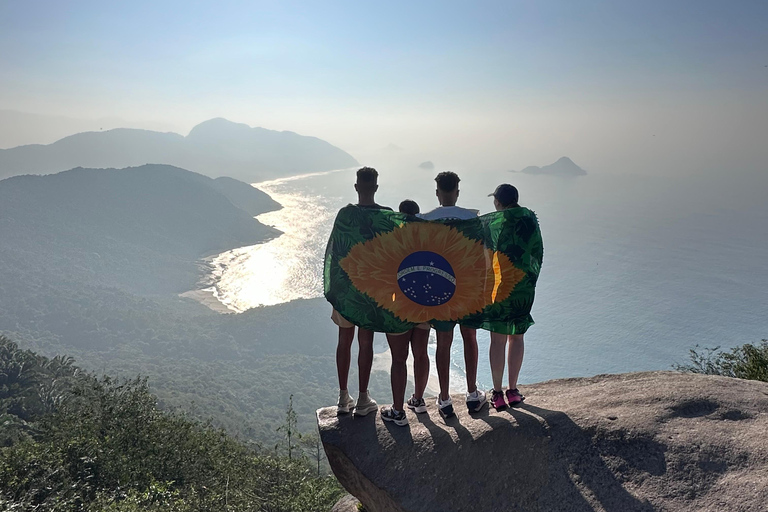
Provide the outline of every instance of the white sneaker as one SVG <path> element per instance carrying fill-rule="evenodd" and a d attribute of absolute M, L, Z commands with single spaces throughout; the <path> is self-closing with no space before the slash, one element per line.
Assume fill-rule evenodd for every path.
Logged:
<path fill-rule="evenodd" d="M 440 414 L 443 418 L 447 418 L 451 417 L 455 415 L 453 408 L 452 401 L 450 395 L 446 401 L 442 401 L 440 397 L 438 396 L 436 401 Z"/>
<path fill-rule="evenodd" d="M 354 409 L 354 416 L 365 416 L 371 412 L 375 412 L 378 408 L 377 404 L 374 400 L 369 397 L 368 393 L 360 393 L 360 394 Z"/>
<path fill-rule="evenodd" d="M 337 406 L 337 414 L 349 413 L 354 405 L 354 400 L 350 396 L 347 390 L 340 390 L 339 395 Z"/>
<path fill-rule="evenodd" d="M 474 392 L 466 394 L 466 403 L 469 413 L 480 411 L 487 402 L 486 392 L 476 389 Z"/>

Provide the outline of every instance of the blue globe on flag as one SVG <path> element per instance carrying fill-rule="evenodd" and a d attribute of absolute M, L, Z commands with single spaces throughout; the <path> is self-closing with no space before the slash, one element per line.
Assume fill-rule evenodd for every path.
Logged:
<path fill-rule="evenodd" d="M 422 306 L 439 306 L 449 301 L 456 292 L 456 277 L 452 267 L 445 258 L 438 254 L 430 251 L 418 251 L 410 254 L 402 261 L 398 269 L 397 280 L 400 289 L 404 295 L 414 302 Z"/>

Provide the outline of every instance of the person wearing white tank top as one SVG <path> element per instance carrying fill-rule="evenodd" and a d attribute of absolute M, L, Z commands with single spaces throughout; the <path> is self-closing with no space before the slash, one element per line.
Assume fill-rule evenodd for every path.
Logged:
<path fill-rule="evenodd" d="M 449 171 L 445 171 L 438 174 L 435 180 L 437 185 L 436 193 L 440 206 L 418 217 L 427 220 L 445 220 L 454 219 L 467 220 L 478 216 L 478 210 L 464 208 L 456 206 L 459 194 L 459 183 L 460 179 L 456 173 Z M 432 326 L 436 331 L 437 346 L 436 353 L 436 363 L 440 388 L 440 393 L 437 399 L 437 403 L 440 414 L 445 418 L 455 415 L 449 391 L 450 369 L 450 351 L 456 322 L 435 322 Z M 465 370 L 467 382 L 466 404 L 470 412 L 479 411 L 487 401 L 485 393 L 477 389 L 476 383 L 478 359 L 478 347 L 476 335 L 476 329 L 460 326 L 464 347 Z"/>

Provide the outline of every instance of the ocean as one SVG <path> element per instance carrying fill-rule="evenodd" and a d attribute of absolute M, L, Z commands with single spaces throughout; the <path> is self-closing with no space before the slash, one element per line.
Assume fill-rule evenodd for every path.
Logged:
<path fill-rule="evenodd" d="M 501 182 L 513 183 L 520 191 L 520 203 L 534 210 L 539 218 L 545 246 L 544 261 L 532 314 L 536 323 L 528 332 L 520 383 L 607 373 L 670 369 L 673 363 L 686 363 L 690 348 L 719 346 L 727 348 L 768 338 L 768 204 L 763 197 L 768 188 L 767 174 L 736 173 L 675 177 L 599 174 L 568 178 L 493 171 L 481 172 L 456 168 L 462 179 L 458 205 L 489 212 L 494 208 L 489 194 Z M 285 233 L 269 243 L 232 250 L 212 259 L 218 299 L 235 311 L 302 298 L 322 297 L 322 260 L 328 235 L 337 209 L 356 200 L 353 169 L 307 175 L 255 184 L 283 205 L 284 209 L 256 217 Z M 425 212 L 437 205 L 433 178 L 437 171 L 395 166 L 380 169 L 378 202 L 395 208 L 403 198 L 415 199 Z M 489 336 L 479 330 L 480 360 L 477 383 L 486 390 L 491 384 L 487 355 Z M 464 389 L 462 344 L 457 330 L 453 348 L 453 389 Z M 377 352 L 386 348 L 384 335 L 376 335 Z M 434 356 L 434 331 L 430 349 Z"/>

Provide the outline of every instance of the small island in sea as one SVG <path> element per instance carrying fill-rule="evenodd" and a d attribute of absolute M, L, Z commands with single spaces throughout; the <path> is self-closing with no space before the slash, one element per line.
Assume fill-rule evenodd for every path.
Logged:
<path fill-rule="evenodd" d="M 585 175 L 588 173 L 576 164 L 569 158 L 565 156 L 562 157 L 552 164 L 541 167 L 535 166 L 530 166 L 526 167 L 520 171 L 509 171 L 512 172 L 519 172 L 527 174 L 566 176 L 580 176 Z"/>
<path fill-rule="evenodd" d="M 425 161 L 418 165 L 419 168 L 426 170 L 434 170 L 435 166 L 433 162 L 431 161 Z"/>

